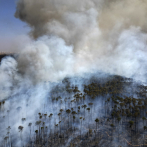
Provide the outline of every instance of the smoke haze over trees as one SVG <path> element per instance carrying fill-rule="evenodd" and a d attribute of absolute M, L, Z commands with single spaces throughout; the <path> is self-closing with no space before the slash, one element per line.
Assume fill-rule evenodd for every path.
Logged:
<path fill-rule="evenodd" d="M 79 1 L 75 0 L 18 0 L 16 4 L 16 11 L 14 16 L 27 24 L 30 28 L 29 39 L 21 43 L 21 38 L 14 39 L 17 52 L 14 57 L 6 57 L 1 61 L 0 70 L 0 94 L 1 110 L 0 115 L 3 119 L 0 123 L 1 135 L 0 135 L 2 143 L 9 146 L 13 143 L 17 146 L 22 146 L 27 143 L 40 144 L 46 143 L 49 136 L 52 141 L 46 145 L 55 143 L 56 133 L 67 133 L 68 139 L 65 139 L 67 144 L 60 144 L 68 146 L 72 139 L 74 139 L 70 132 L 74 132 L 76 137 L 81 138 L 86 134 L 88 128 L 88 139 L 91 135 L 96 138 L 102 143 L 99 129 L 108 129 L 104 136 L 105 142 L 107 133 L 112 136 L 116 136 L 116 128 L 128 130 L 123 134 L 131 134 L 128 141 L 133 141 L 135 135 L 140 133 L 139 129 L 146 128 L 145 122 L 146 118 L 146 94 L 139 93 L 146 93 L 147 59 L 147 23 L 146 19 L 147 13 L 147 2 L 142 0 L 83 0 Z M 114 141 L 112 137 L 107 141 L 121 146 L 121 137 Z M 95 129 L 90 126 L 95 124 Z M 108 106 L 104 112 L 102 109 Z M 9 133 L 6 135 L 6 127 Z M 91 120 L 87 121 L 86 117 Z M 11 135 L 9 135 L 10 131 L 11 126 Z M 30 134 L 29 139 L 27 134 Z M 92 79 L 93 76 L 97 78 Z"/>

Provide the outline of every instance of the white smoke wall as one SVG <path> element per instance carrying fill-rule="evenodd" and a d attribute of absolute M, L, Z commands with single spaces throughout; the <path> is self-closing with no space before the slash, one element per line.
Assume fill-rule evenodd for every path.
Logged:
<path fill-rule="evenodd" d="M 1 143 L 7 132 L 6 127 L 11 126 L 11 134 L 16 146 L 20 146 L 21 141 L 17 142 L 15 138 L 19 138 L 18 126 L 22 125 L 24 127 L 23 132 L 23 140 L 27 140 L 29 131 L 28 122 L 36 123 L 39 112 L 44 113 L 54 113 L 53 119 L 51 125 L 54 126 L 54 122 L 58 122 L 59 119 L 56 115 L 59 110 L 59 106 L 56 104 L 52 104 L 51 100 L 49 100 L 53 82 L 58 84 L 66 77 L 73 77 L 75 76 L 84 77 L 85 73 L 90 75 L 99 71 L 109 74 L 119 75 L 129 77 L 146 83 L 147 51 L 146 43 L 147 39 L 147 23 L 146 19 L 147 11 L 147 2 L 138 0 L 128 0 L 124 1 L 120 0 L 96 0 L 80 0 L 82 1 L 72 0 L 69 1 L 65 0 L 18 0 L 16 4 L 16 10 L 15 17 L 27 23 L 31 29 L 29 42 L 26 43 L 23 48 L 17 49 L 18 56 L 16 58 L 8 57 L 2 60 L 0 67 L 0 100 L 5 101 L 5 105 L 1 107 L 1 116 L 4 120 L 0 121 L 1 136 Z M 78 85 L 74 80 L 72 84 L 81 86 L 81 91 L 83 82 L 79 81 Z M 101 102 L 96 102 L 98 105 L 97 110 L 99 109 Z M 49 105 L 45 107 L 46 101 L 50 101 Z M 21 118 L 26 118 L 26 121 L 22 122 Z M 60 107 L 66 107 L 63 103 Z M 53 108 L 57 108 L 55 113 Z"/>

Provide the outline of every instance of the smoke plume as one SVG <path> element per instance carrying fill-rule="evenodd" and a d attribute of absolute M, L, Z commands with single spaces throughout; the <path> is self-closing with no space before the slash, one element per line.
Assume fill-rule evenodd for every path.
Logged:
<path fill-rule="evenodd" d="M 15 135 L 11 138 L 15 141 L 18 136 L 16 132 L 21 124 L 23 124 L 25 137 L 26 141 L 28 130 L 28 123 L 31 122 L 35 124 L 36 118 L 35 114 L 39 112 L 46 113 L 46 112 L 55 113 L 54 119 L 51 123 L 51 127 L 54 129 L 54 121 L 59 120 L 58 116 L 56 115 L 59 110 L 58 104 L 53 104 L 50 102 L 48 107 L 43 110 L 43 106 L 48 100 L 50 90 L 52 89 L 50 83 L 58 82 L 66 77 L 77 76 L 82 76 L 86 73 L 90 74 L 100 71 L 110 74 L 114 74 L 133 78 L 145 82 L 147 73 L 146 69 L 147 65 L 147 48 L 146 44 L 147 38 L 147 23 L 146 19 L 147 11 L 147 2 L 143 0 L 91 0 L 39 0 L 17 0 L 15 17 L 25 22 L 30 26 L 31 30 L 30 34 L 31 38 L 27 44 L 22 43 L 24 47 L 19 52 L 17 58 L 8 57 L 2 60 L 0 68 L 0 85 L 1 101 L 8 99 L 6 102 L 5 107 L 0 115 L 6 115 L 5 120 L 1 124 L 1 135 L 0 141 L 2 141 L 5 133 L 6 133 L 5 128 L 10 125 L 12 127 L 12 131 Z M 22 118 L 27 118 L 26 122 L 22 122 Z M 12 117 L 8 118 L 16 113 L 19 114 Z M 20 147 L 20 142 L 15 143 Z M 83 82 L 76 84 L 81 86 Z M 7 112 L 8 108 L 10 110 L 9 115 Z M 97 102 L 97 106 L 102 103 Z M 65 97 L 64 92 L 62 97 Z M 99 108 L 96 108 L 98 113 Z"/>
<path fill-rule="evenodd" d="M 51 38 L 62 38 L 65 43 L 65 47 L 61 46 L 58 50 L 65 50 L 71 46 L 72 46 L 72 52 L 69 56 L 73 55 L 72 69 L 75 74 L 79 72 L 91 72 L 99 70 L 114 74 L 117 74 L 142 80 L 145 80 L 146 71 L 144 70 L 146 67 L 146 38 L 147 40 L 146 32 L 146 28 L 147 24 L 146 20 L 147 8 L 147 2 L 138 0 L 128 0 L 124 1 L 120 0 L 115 0 L 111 1 L 107 0 L 102 1 L 88 0 L 79 1 L 75 0 L 70 1 L 62 0 L 45 0 L 41 1 L 37 0 L 19 0 L 17 3 L 15 17 L 20 19 L 28 24 L 32 29 L 30 34 L 33 38 L 37 40 L 41 37 L 45 35 Z M 37 54 L 41 54 L 45 53 L 43 47 Z M 52 46 L 49 50 L 54 53 L 54 47 Z M 68 71 L 72 71 L 69 68 Z M 32 60 L 34 60 L 32 55 Z"/>

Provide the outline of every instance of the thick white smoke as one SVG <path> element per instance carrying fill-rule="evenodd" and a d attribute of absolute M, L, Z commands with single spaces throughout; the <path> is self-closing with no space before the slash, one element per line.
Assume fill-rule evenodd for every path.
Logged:
<path fill-rule="evenodd" d="M 36 62 L 43 66 L 47 65 L 50 72 L 49 77 L 55 76 L 58 77 L 57 74 L 61 77 L 61 72 L 59 75 L 60 68 L 66 68 L 62 70 L 62 77 L 71 74 L 69 73 L 75 74 L 85 72 L 94 72 L 98 70 L 114 74 L 118 74 L 123 76 L 132 77 L 145 81 L 146 73 L 145 69 L 146 65 L 146 38 L 147 40 L 146 31 L 146 24 L 145 17 L 147 13 L 147 2 L 137 0 L 133 1 L 127 0 L 128 1 L 115 0 L 111 1 L 105 0 L 104 1 L 84 0 L 79 2 L 74 0 L 68 2 L 65 0 L 45 0 L 41 1 L 37 0 L 19 0 L 17 3 L 17 7 L 15 16 L 28 24 L 32 29 L 29 35 L 38 40 L 37 42 L 42 41 L 43 46 L 42 49 L 36 50 L 36 56 L 30 56 L 30 50 L 28 53 L 29 59 L 23 59 L 23 64 L 28 61 L 30 63 L 35 67 Z M 46 44 L 47 40 L 40 39 L 40 36 L 44 36 L 45 35 L 55 39 L 48 39 L 48 42 L 52 42 L 52 40 L 57 40 L 54 42 L 60 42 L 61 38 L 65 41 L 64 46 L 59 44 L 58 49 L 54 43 L 50 48 L 48 43 Z M 55 53 L 51 55 L 50 61 L 47 64 L 45 61 L 42 65 L 41 53 L 44 57 L 44 50 Z M 57 64 L 60 60 L 58 52 L 59 51 L 66 52 L 67 49 L 69 52 L 66 56 L 65 61 L 61 60 L 61 61 L 65 65 Z M 43 77 L 46 77 L 46 73 L 45 68 L 38 71 L 42 71 Z M 27 64 L 28 70 L 24 67 L 24 71 L 30 71 L 28 64 Z M 48 58 L 48 53 L 45 53 L 47 60 Z M 138 7 L 139 11 L 136 11 L 136 7 Z M 66 61 L 68 58 L 68 65 Z M 56 47 L 57 51 L 54 51 Z M 19 61 L 21 63 L 21 57 Z M 40 78 L 40 73 L 38 75 Z"/>
<path fill-rule="evenodd" d="M 60 38 L 54 37 L 48 37 L 46 36 L 39 39 L 39 40 L 34 42 L 26 47 L 19 55 L 18 60 L 18 68 L 21 74 L 26 78 L 32 79 L 33 82 L 38 82 L 49 81 L 51 82 L 63 79 L 64 77 L 72 74 L 73 72 L 74 61 L 73 56 L 73 51 L 72 53 L 73 47 L 71 46 L 66 46 L 64 40 Z"/>
<path fill-rule="evenodd" d="M 15 16 L 28 24 L 32 28 L 30 35 L 33 39 L 20 50 L 16 59 L 9 57 L 2 60 L 0 68 L 0 92 L 1 94 L 0 101 L 8 98 L 13 99 L 6 102 L 5 110 L 10 109 L 11 110 L 10 114 L 12 115 L 16 112 L 16 108 L 20 106 L 22 110 L 19 114 L 10 120 L 10 124 L 12 127 L 15 133 L 22 121 L 18 118 L 23 117 L 27 118 L 27 123 L 22 125 L 27 129 L 29 121 L 35 121 L 35 116 L 31 116 L 41 109 L 44 102 L 50 89 L 48 83 L 44 89 L 44 81 L 56 82 L 68 76 L 82 75 L 84 73 L 93 73 L 98 71 L 102 71 L 107 73 L 116 74 L 123 76 L 132 77 L 137 80 L 146 81 L 146 74 L 147 60 L 146 62 L 147 48 L 146 44 L 147 38 L 146 30 L 147 23 L 145 19 L 147 12 L 147 2 L 139 0 L 128 0 L 124 1 L 120 0 L 80 0 L 82 1 L 74 0 L 18 0 L 16 10 Z M 6 132 L 2 130 L 1 140 Z M 30 101 L 30 105 L 26 106 L 28 103 L 26 101 Z M 21 113 L 26 111 L 26 115 Z M 27 110 L 29 110 L 29 114 L 27 115 Z M 6 111 L 4 111 L 5 115 L 7 115 Z"/>

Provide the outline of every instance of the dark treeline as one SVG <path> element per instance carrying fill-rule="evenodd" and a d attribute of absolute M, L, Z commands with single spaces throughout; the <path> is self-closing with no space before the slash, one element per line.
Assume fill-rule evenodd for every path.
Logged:
<path fill-rule="evenodd" d="M 67 78 L 63 80 L 61 84 L 55 84 L 49 94 L 48 100 L 44 106 L 44 111 L 36 113 L 36 119 L 35 123 L 29 122 L 28 125 L 28 133 L 27 137 L 23 137 L 23 132 L 24 126 L 22 125 L 18 126 L 18 130 L 20 134 L 20 138 L 21 146 L 26 146 L 31 147 L 35 146 L 54 147 L 65 146 L 76 147 L 76 146 L 80 147 L 84 146 L 89 147 L 98 147 L 107 146 L 111 147 L 118 146 L 129 146 L 138 145 L 147 146 L 146 138 L 147 122 L 147 96 L 146 94 L 147 86 L 139 84 L 131 79 L 118 76 L 107 76 L 109 77 L 98 78 L 94 77 L 87 80 L 85 79 L 81 80 L 77 78 L 78 79 Z M 11 126 L 7 126 L 8 134 L 4 137 L 4 141 L 2 146 L 7 147 L 11 147 L 18 141 L 13 139 L 13 132 L 11 132 Z M 0 103 L 0 107 L 4 107 L 5 103 L 4 101 Z M 51 107 L 51 111 L 46 112 L 46 107 Z M 23 123 L 28 118 L 21 118 Z M 9 133 L 12 135 L 11 137 Z"/>

